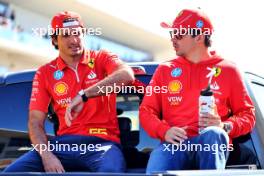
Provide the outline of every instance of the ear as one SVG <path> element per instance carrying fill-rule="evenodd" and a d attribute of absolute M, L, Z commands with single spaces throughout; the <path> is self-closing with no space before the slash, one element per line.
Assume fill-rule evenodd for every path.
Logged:
<path fill-rule="evenodd" d="M 52 37 L 52 42 L 54 45 L 58 45 L 57 37 Z"/>

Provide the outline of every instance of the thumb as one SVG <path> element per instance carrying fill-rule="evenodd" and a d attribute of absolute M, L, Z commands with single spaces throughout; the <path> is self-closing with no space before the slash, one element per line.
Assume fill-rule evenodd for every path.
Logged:
<path fill-rule="evenodd" d="M 181 128 L 181 130 L 182 128 L 187 136 L 187 131 L 189 127 L 187 126 L 185 126 Z"/>
<path fill-rule="evenodd" d="M 188 129 L 188 126 L 183 126 L 185 127 L 180 127 L 185 130 Z"/>
<path fill-rule="evenodd" d="M 67 115 L 65 115 L 65 122 L 68 127 L 72 126 L 71 125 L 71 119 L 70 121 Z"/>
<path fill-rule="evenodd" d="M 69 106 L 67 109 L 66 107 L 65 118 L 65 122 L 68 127 L 71 126 L 71 119 L 72 121 L 71 113 L 71 109 Z"/>

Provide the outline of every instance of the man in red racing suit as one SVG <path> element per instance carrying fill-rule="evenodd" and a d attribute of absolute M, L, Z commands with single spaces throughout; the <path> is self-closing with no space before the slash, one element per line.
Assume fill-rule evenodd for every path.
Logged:
<path fill-rule="evenodd" d="M 147 173 L 196 168 L 203 169 L 224 169 L 227 160 L 229 143 L 232 138 L 246 134 L 252 130 L 255 124 L 254 107 L 245 87 L 242 77 L 234 64 L 223 59 L 214 52 L 207 51 L 210 44 L 210 36 L 213 29 L 211 22 L 205 14 L 197 10 L 190 10 L 186 9 L 181 11 L 174 21 L 172 26 L 162 23 L 162 26 L 171 29 L 171 40 L 178 57 L 170 61 L 160 64 L 156 70 L 149 85 L 152 91 L 151 96 L 146 94 L 140 107 L 140 122 L 142 126 L 151 137 L 160 139 L 162 141 L 160 145 L 152 151 L 147 168 Z M 208 86 L 209 82 L 215 101 L 215 113 L 199 114 L 199 99 L 200 91 Z M 168 91 L 156 92 L 152 90 L 162 90 L 165 85 Z M 201 29 L 200 33 L 196 34 L 193 33 L 195 28 Z M 189 33 L 181 34 L 182 28 L 187 29 Z M 198 131 L 199 127 L 204 129 L 199 135 Z M 204 33 L 206 29 L 210 29 L 207 34 Z"/>
<path fill-rule="evenodd" d="M 59 56 L 49 63 L 39 68 L 36 73 L 33 82 L 29 116 L 29 133 L 34 149 L 21 157 L 4 170 L 7 172 L 54 172 L 61 173 L 67 171 L 117 172 L 125 172 L 125 160 L 120 148 L 119 131 L 116 109 L 116 96 L 105 87 L 112 87 L 115 85 L 128 84 L 134 80 L 133 71 L 114 54 L 104 51 L 90 51 L 84 49 L 84 25 L 80 17 L 77 13 L 65 11 L 59 13 L 53 17 L 51 25 L 54 30 L 58 32 L 52 35 L 52 43 L 59 51 Z M 50 102 L 58 116 L 59 124 L 59 129 L 55 138 L 48 140 L 44 129 L 44 123 Z"/>

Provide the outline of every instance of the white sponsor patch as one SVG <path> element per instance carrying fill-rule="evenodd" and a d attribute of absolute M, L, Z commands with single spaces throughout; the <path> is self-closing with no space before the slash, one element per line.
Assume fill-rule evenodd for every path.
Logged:
<path fill-rule="evenodd" d="M 36 87 L 33 87 L 32 90 L 33 93 L 38 93 L 39 91 L 40 90 Z"/>
<path fill-rule="evenodd" d="M 67 107 L 68 104 L 71 103 L 71 98 L 69 97 L 67 98 L 65 98 L 58 100 L 55 101 L 62 107 Z"/>
<path fill-rule="evenodd" d="M 76 26 L 80 25 L 78 21 L 68 21 L 70 22 L 65 22 L 63 23 L 63 27 Z"/>
<path fill-rule="evenodd" d="M 219 90 L 220 88 L 216 81 L 214 83 L 210 85 L 210 88 L 213 90 Z"/>
<path fill-rule="evenodd" d="M 33 86 L 38 86 L 39 84 L 39 82 L 37 81 L 33 81 Z"/>
<path fill-rule="evenodd" d="M 182 102 L 182 100 L 183 97 L 182 96 L 175 96 L 171 97 L 168 97 L 168 102 L 169 100 L 170 105 L 180 105 L 178 104 Z"/>
<path fill-rule="evenodd" d="M 93 79 L 97 77 L 96 73 L 95 73 L 92 71 L 91 71 L 88 76 L 88 79 Z"/>

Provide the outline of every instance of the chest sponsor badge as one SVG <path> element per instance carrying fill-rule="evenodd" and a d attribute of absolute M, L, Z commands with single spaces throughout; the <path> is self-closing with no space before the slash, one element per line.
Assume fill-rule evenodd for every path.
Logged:
<path fill-rule="evenodd" d="M 182 101 L 182 96 L 171 96 L 173 97 L 168 97 L 168 102 L 169 100 L 170 105 L 179 105 Z"/>
<path fill-rule="evenodd" d="M 68 90 L 68 85 L 64 82 L 59 82 L 55 84 L 54 87 L 54 91 L 58 96 L 62 95 L 67 94 Z"/>
<path fill-rule="evenodd" d="M 210 85 L 210 88 L 213 90 L 219 90 L 220 88 L 216 81 L 214 83 Z"/>
<path fill-rule="evenodd" d="M 67 107 L 70 102 L 71 104 L 71 97 L 66 97 L 68 98 L 64 98 L 62 99 L 56 100 L 57 104 L 59 104 L 61 108 L 66 108 Z"/>
<path fill-rule="evenodd" d="M 94 58 L 90 58 L 88 62 L 88 67 L 92 69 L 94 68 L 95 63 L 95 59 Z"/>
<path fill-rule="evenodd" d="M 88 77 L 87 75 L 88 79 L 95 79 L 97 77 L 96 72 L 95 74 L 92 70 L 88 75 Z"/>
<path fill-rule="evenodd" d="M 212 69 L 215 69 L 215 72 L 214 77 L 218 77 L 219 76 L 221 72 L 221 68 L 219 67 L 215 67 Z"/>
<path fill-rule="evenodd" d="M 182 89 L 182 83 L 181 82 L 177 80 L 172 80 L 174 81 L 169 82 L 168 89 L 170 93 L 179 93 Z"/>
<path fill-rule="evenodd" d="M 196 27 L 198 28 L 202 28 L 204 25 L 203 21 L 202 20 L 198 20 L 196 23 Z"/>
<path fill-rule="evenodd" d="M 59 80 L 62 79 L 62 78 L 64 75 L 63 71 L 59 70 L 58 70 L 54 72 L 53 76 L 55 80 Z"/>
<path fill-rule="evenodd" d="M 173 77 L 177 77 L 181 75 L 182 73 L 182 69 L 180 68 L 176 68 L 172 70 L 171 73 L 172 78 Z"/>

